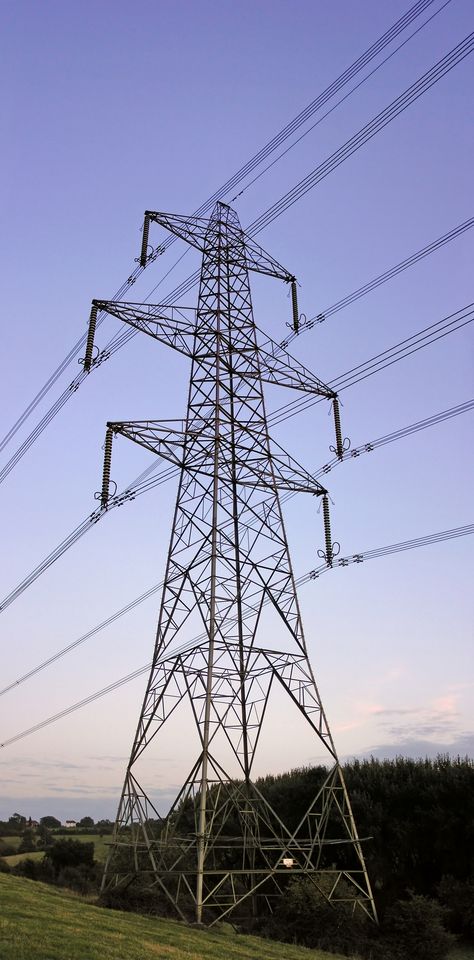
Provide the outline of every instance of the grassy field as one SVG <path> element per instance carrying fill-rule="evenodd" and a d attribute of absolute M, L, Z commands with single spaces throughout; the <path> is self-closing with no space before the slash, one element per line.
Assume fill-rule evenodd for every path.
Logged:
<path fill-rule="evenodd" d="M 340 956 L 227 932 L 197 930 L 176 922 L 154 919 L 98 908 L 70 892 L 24 879 L 0 874 L 0 960 L 344 960 Z M 458 949 L 452 952 L 449 960 L 474 960 L 474 949 Z"/>
<path fill-rule="evenodd" d="M 62 835 L 55 835 L 53 839 L 75 839 L 84 842 L 94 842 L 94 858 L 100 862 L 105 862 L 107 851 L 107 841 L 110 841 L 111 837 L 101 837 L 97 835 L 76 835 L 71 831 Z M 4 858 L 10 866 L 14 866 L 21 860 L 25 859 L 40 860 L 44 855 L 44 851 L 35 851 L 30 853 L 16 854 Z M 9 837 L 4 838 L 5 842 L 11 843 L 12 846 L 18 847 L 22 837 Z"/>
<path fill-rule="evenodd" d="M 3 858 L 7 864 L 11 867 L 15 866 L 21 861 L 27 859 L 35 860 L 36 861 L 41 860 L 44 856 L 44 851 L 35 851 L 28 853 L 24 853 L 12 855 Z"/>
<path fill-rule="evenodd" d="M 64 891 L 21 878 L 0 874 L 0 960 L 271 960 L 343 960 L 333 955 L 235 934 L 194 929 L 176 922 L 152 919 L 124 913 L 97 908 Z"/>
<path fill-rule="evenodd" d="M 22 837 L 18 835 L 19 836 L 12 836 L 0 837 L 0 840 L 2 840 L 6 843 L 16 848 L 21 844 Z"/>
<path fill-rule="evenodd" d="M 102 837 L 93 834 L 89 835 L 75 835 L 73 830 L 63 835 L 55 835 L 53 839 L 74 839 L 83 842 L 94 842 L 94 855 L 95 859 L 101 862 L 104 862 L 106 858 L 108 847 L 111 841 L 111 836 L 106 836 Z"/>

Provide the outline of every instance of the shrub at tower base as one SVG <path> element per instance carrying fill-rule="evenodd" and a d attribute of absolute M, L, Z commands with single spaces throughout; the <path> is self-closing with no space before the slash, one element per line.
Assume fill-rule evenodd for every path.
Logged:
<path fill-rule="evenodd" d="M 445 912 L 438 902 L 421 896 L 413 896 L 405 901 L 396 901 L 387 911 L 380 925 L 376 927 L 362 918 L 353 916 L 348 905 L 339 904 L 335 907 L 327 902 L 309 881 L 303 880 L 292 883 L 267 926 L 266 934 L 273 938 L 352 957 L 356 955 L 371 960 L 445 960 L 456 938 L 444 928 Z"/>

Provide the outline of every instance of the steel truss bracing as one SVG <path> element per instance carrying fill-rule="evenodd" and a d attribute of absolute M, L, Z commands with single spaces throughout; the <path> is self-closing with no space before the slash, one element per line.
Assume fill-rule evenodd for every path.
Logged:
<path fill-rule="evenodd" d="M 346 787 L 308 657 L 280 503 L 279 490 L 299 491 L 326 498 L 326 493 L 309 472 L 269 437 L 262 384 L 266 381 L 335 399 L 333 392 L 267 336 L 257 337 L 250 294 L 249 269 L 295 284 L 294 277 L 243 233 L 234 210 L 218 202 L 209 221 L 147 212 L 144 235 L 147 242 L 149 225 L 154 221 L 203 251 L 197 310 L 94 300 L 92 310 L 103 309 L 191 358 L 191 372 L 185 420 L 107 424 L 102 505 L 107 508 L 112 436 L 121 434 L 181 468 L 165 575 L 153 662 L 128 766 L 103 881 L 103 889 L 126 887 L 135 882 L 151 887 L 164 908 L 183 918 L 211 924 L 225 918 L 270 911 L 293 875 L 308 877 L 330 902 L 344 901 L 374 917 L 374 903 Z M 328 771 L 299 825 L 285 823 L 253 779 L 255 754 L 274 700 L 290 724 L 291 711 L 300 716 L 327 757 Z M 190 750 L 188 773 L 165 818 L 159 814 L 149 765 L 151 743 L 160 741 L 167 757 Z M 169 732 L 184 709 L 188 725 L 175 741 Z"/>

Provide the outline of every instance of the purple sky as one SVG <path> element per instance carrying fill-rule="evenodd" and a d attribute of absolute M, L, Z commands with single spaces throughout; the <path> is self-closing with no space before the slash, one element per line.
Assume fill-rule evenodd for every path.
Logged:
<path fill-rule="evenodd" d="M 115 3 L 16 2 L 2 9 L 2 172 L 3 358 L 1 383 L 2 437 L 86 327 L 92 297 L 111 298 L 134 266 L 145 208 L 189 214 L 349 65 L 408 8 L 408 2 L 283 0 Z M 335 571 L 301 589 L 300 598 L 312 663 L 340 756 L 474 752 L 474 712 L 472 706 L 472 539 L 467 538 Z M 260 243 L 299 277 L 301 309 L 310 317 L 474 214 L 472 98 L 474 63 L 472 55 L 259 236 Z M 2 519 L 1 597 L 6 595 L 96 505 L 92 495 L 99 489 L 105 421 L 183 416 L 189 370 L 185 359 L 139 336 L 83 385 L 0 488 Z M 72 641 L 162 577 L 176 486 L 171 482 L 108 516 L 1 615 L 3 686 Z M 472 413 L 342 465 L 330 476 L 333 534 L 347 554 L 469 523 L 472 516 Z M 113 694 L 0 752 L 0 818 L 18 808 L 30 815 L 113 817 L 146 680 L 143 676 Z M 326 381 L 472 301 L 473 230 L 409 270 L 294 342 L 294 354 Z M 234 203 L 244 228 L 474 29 L 471 0 L 453 0 L 407 45 Z M 343 393 L 343 429 L 355 446 L 472 398 L 471 325 Z M 158 603 L 157 596 L 31 681 L 0 699 L 0 740 L 8 738 L 146 663 L 151 656 Z M 312 471 L 328 460 L 332 425 L 322 404 L 277 428 L 274 436 Z M 319 760 L 322 752 L 277 712 L 263 740 L 259 774 Z M 284 509 L 296 576 L 314 567 L 323 532 L 313 503 L 296 498 Z M 252 276 L 256 323 L 280 340 L 290 311 L 286 287 L 275 281 Z M 150 781 L 165 800 L 184 774 L 166 737 L 150 762 Z M 144 300 L 185 248 L 179 243 L 146 270 L 129 299 Z M 116 444 L 113 477 L 125 484 L 151 461 L 126 442 Z M 150 299 L 158 303 L 199 264 L 191 251 Z M 40 410 L 45 410 L 79 370 L 76 360 Z M 2 454 L 2 466 L 36 423 L 35 416 Z M 293 398 L 277 388 L 267 390 L 270 411 Z M 436 0 L 401 41 L 443 5 Z M 118 327 L 110 317 L 99 335 L 101 345 Z M 196 289 L 184 301 L 194 305 Z"/>

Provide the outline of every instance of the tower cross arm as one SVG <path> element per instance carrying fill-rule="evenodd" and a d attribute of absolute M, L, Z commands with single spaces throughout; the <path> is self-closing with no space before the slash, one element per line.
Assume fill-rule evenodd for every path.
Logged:
<path fill-rule="evenodd" d="M 261 375 L 263 381 L 318 395 L 330 399 L 334 399 L 336 393 L 326 384 L 287 351 L 284 346 L 276 342 L 264 333 L 264 340 L 259 343 L 259 351 Z"/>
<path fill-rule="evenodd" d="M 94 299 L 93 308 L 106 312 L 139 331 L 143 332 L 166 345 L 189 357 L 193 355 L 196 310 L 192 308 L 178 307 L 171 305 L 138 304 L 129 302 L 108 301 Z"/>
<path fill-rule="evenodd" d="M 181 420 L 175 421 L 160 421 L 110 422 L 106 425 L 115 435 L 119 434 L 129 439 L 153 453 L 160 456 L 181 468 L 184 464 L 184 447 L 187 434 L 185 427 L 185 422 Z"/>
<path fill-rule="evenodd" d="M 252 240 L 249 235 L 243 232 L 243 237 L 245 252 L 247 269 L 259 273 L 274 277 L 289 283 L 295 280 L 294 275 L 263 248 Z M 232 234 L 232 228 L 229 228 L 229 233 Z"/>
<path fill-rule="evenodd" d="M 288 283 L 295 280 L 293 274 L 283 266 L 270 254 L 266 251 L 238 226 L 229 220 L 230 207 L 222 203 L 217 205 L 220 212 L 216 219 L 216 224 L 222 219 L 225 224 L 229 261 L 240 260 L 244 250 L 247 269 L 281 279 Z M 203 253 L 209 231 L 209 219 L 193 216 L 185 216 L 147 210 L 145 214 L 144 225 L 144 249 L 142 253 L 142 261 L 146 261 L 147 257 L 146 253 L 147 247 L 149 225 L 152 221 L 163 227 L 169 232 L 182 239 Z"/>
<path fill-rule="evenodd" d="M 235 468 L 238 482 L 244 485 L 308 493 L 318 496 L 322 496 L 328 492 L 316 479 L 312 474 L 308 471 L 279 444 L 271 440 L 272 455 L 271 461 L 262 457 L 264 442 L 249 431 L 248 436 L 241 438 L 235 442 Z M 224 448 L 227 441 L 224 440 Z"/>
<path fill-rule="evenodd" d="M 145 229 L 147 230 L 149 222 L 154 222 L 165 228 L 169 232 L 182 239 L 203 253 L 204 248 L 206 232 L 208 228 L 208 219 L 201 218 L 194 216 L 184 216 L 155 211 L 145 211 Z"/>

